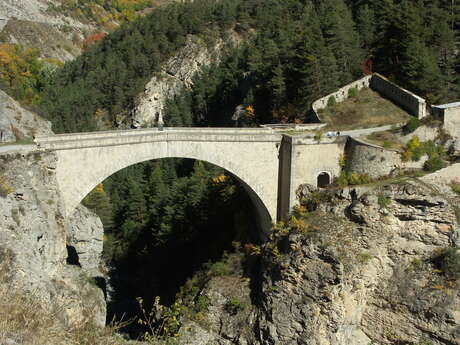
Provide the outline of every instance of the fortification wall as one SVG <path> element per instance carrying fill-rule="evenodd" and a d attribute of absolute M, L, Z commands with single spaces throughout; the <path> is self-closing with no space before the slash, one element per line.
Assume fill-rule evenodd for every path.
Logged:
<path fill-rule="evenodd" d="M 350 137 L 345 149 L 346 161 L 346 170 L 350 172 L 355 172 L 361 174 L 367 174 L 372 178 L 376 178 L 381 176 L 388 175 L 400 169 L 422 168 L 426 159 L 422 159 L 417 162 L 403 162 L 399 152 L 394 150 L 388 150 L 378 146 L 369 144 Z"/>
<path fill-rule="evenodd" d="M 402 88 L 388 80 L 388 79 L 377 73 L 373 73 L 370 83 L 370 87 L 374 90 L 378 92 L 387 98 L 391 100 L 403 108 L 411 114 L 421 119 L 427 115 L 426 110 L 426 101 L 422 98 L 405 89 Z"/>
<path fill-rule="evenodd" d="M 316 112 L 327 107 L 327 104 L 330 97 L 334 97 L 337 103 L 344 101 L 348 98 L 349 90 L 353 88 L 359 90 L 366 87 L 369 87 L 372 76 L 373 75 L 369 75 L 342 87 L 337 91 L 327 95 L 313 102 L 312 107 L 315 112 Z"/>
<path fill-rule="evenodd" d="M 378 92 L 383 96 L 389 99 L 403 108 L 411 114 L 421 119 L 427 115 L 426 106 L 426 101 L 422 98 L 407 90 L 393 83 L 378 73 L 374 73 L 344 86 L 337 91 L 327 95 L 319 99 L 312 103 L 312 118 L 315 120 L 321 121 L 318 111 L 327 107 L 328 102 L 331 97 L 333 97 L 337 103 L 342 102 L 348 98 L 350 89 L 355 89 L 359 90 L 368 87 Z"/>

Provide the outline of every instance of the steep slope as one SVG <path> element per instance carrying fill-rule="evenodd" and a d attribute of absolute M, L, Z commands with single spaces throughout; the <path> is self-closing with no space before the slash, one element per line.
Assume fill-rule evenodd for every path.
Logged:
<path fill-rule="evenodd" d="M 263 343 L 304 344 L 308 343 L 325 344 L 454 344 L 460 344 L 459 284 L 460 254 L 457 250 L 457 273 L 439 270 L 439 261 L 445 250 L 459 245 L 459 226 L 455 208 L 458 200 L 448 200 L 433 187 L 415 180 L 407 180 L 396 184 L 381 184 L 374 187 L 362 187 L 341 191 L 321 192 L 307 195 L 299 211 L 304 213 L 307 207 L 318 209 L 292 225 L 288 234 L 282 229 L 274 235 L 276 239 L 268 258 L 264 260 L 263 303 L 261 307 L 260 324 Z M 278 248 L 279 254 L 272 250 Z"/>
<path fill-rule="evenodd" d="M 97 32 L 111 32 L 123 22 L 134 20 L 137 16 L 145 14 L 161 5 L 168 3 L 175 0 L 132 1 L 128 2 L 107 1 L 59 0 L 2 0 L 0 4 L 0 41 L 19 44 L 26 47 L 39 49 L 43 57 L 54 58 L 63 61 L 69 61 L 81 54 L 86 38 Z"/>
<path fill-rule="evenodd" d="M 54 6 L 59 5 L 59 1 L 55 1 L 35 0 L 31 1 L 15 0 L 5 0 L 0 3 L 0 41 L 20 44 L 27 47 L 38 48 L 45 57 L 55 58 L 64 61 L 68 61 L 79 55 L 81 51 L 80 46 L 71 39 L 78 36 L 83 37 L 92 32 L 96 31 L 96 24 L 91 22 L 84 23 L 64 14 L 53 14 L 50 9 Z"/>
<path fill-rule="evenodd" d="M 34 113 L 24 108 L 12 98 L 4 92 L 0 90 L 0 143 L 9 142 L 15 142 L 15 141 L 28 138 L 29 140 L 38 135 L 47 135 L 52 134 L 50 122 L 43 119 Z"/>
<path fill-rule="evenodd" d="M 288 223 L 276 226 L 270 240 L 259 249 L 251 248 L 249 254 L 260 254 L 260 276 L 254 275 L 244 278 L 241 271 L 212 278 L 197 294 L 208 301 L 204 319 L 199 313 L 189 321 L 185 321 L 180 333 L 179 344 L 287 344 L 292 345 L 311 344 L 326 345 L 410 344 L 451 345 L 460 344 L 460 267 L 458 201 L 450 191 L 449 198 L 437 192 L 436 186 L 408 178 L 397 183 L 392 182 L 341 190 L 319 191 L 306 185 L 300 189 L 301 203 Z M 242 261 L 252 260 L 250 256 Z M 231 265 L 229 260 L 224 267 Z"/>
<path fill-rule="evenodd" d="M 99 218 L 83 207 L 79 207 L 73 218 L 67 221 L 63 216 L 63 206 L 54 173 L 56 158 L 53 154 L 24 150 L 0 154 L 0 291 L 2 307 L 0 313 L 0 343 L 5 344 L 57 344 L 76 329 L 105 326 L 105 306 L 104 293 L 97 284 L 101 276 L 99 270 L 103 229 Z M 27 303 L 34 304 L 30 308 Z M 80 260 L 75 259 L 79 254 Z"/>

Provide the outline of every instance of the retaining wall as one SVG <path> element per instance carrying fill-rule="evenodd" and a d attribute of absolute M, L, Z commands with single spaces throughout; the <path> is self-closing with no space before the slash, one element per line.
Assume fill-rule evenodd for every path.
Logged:
<path fill-rule="evenodd" d="M 400 169 L 422 168 L 426 158 L 416 162 L 402 162 L 399 151 L 385 149 L 381 147 L 360 141 L 354 138 L 350 137 L 345 149 L 346 161 L 346 170 L 350 172 L 355 172 L 361 174 L 367 174 L 372 178 L 388 175 Z"/>

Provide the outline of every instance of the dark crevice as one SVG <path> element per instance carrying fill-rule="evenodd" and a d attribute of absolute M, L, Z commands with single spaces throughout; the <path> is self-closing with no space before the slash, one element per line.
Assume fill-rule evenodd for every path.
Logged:
<path fill-rule="evenodd" d="M 426 200 L 416 199 L 394 199 L 394 200 L 402 205 L 406 206 L 421 207 L 433 207 L 441 205 L 438 203 L 432 203 Z"/>
<path fill-rule="evenodd" d="M 77 252 L 74 246 L 67 245 L 66 247 L 67 251 L 67 256 L 66 263 L 70 265 L 75 265 L 81 267 L 81 265 L 79 261 L 79 257 Z"/>

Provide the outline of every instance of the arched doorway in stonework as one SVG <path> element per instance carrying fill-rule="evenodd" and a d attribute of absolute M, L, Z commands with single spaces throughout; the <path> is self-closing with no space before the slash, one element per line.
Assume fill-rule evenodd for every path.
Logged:
<path fill-rule="evenodd" d="M 331 177 L 329 173 L 327 172 L 322 172 L 318 174 L 317 179 L 317 187 L 319 188 L 323 188 L 331 184 Z"/>

